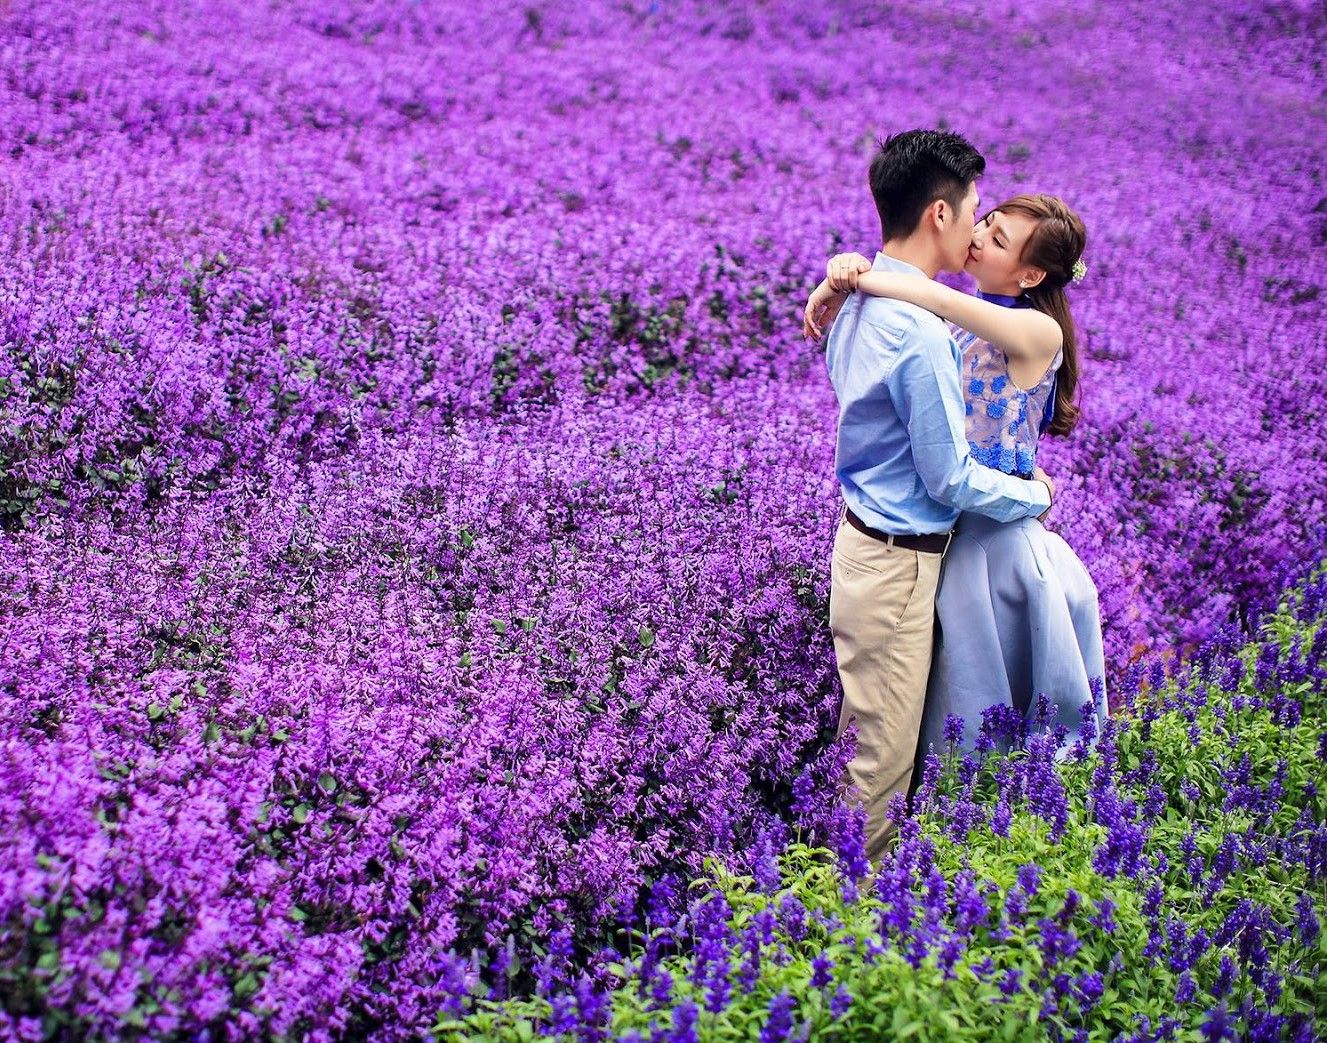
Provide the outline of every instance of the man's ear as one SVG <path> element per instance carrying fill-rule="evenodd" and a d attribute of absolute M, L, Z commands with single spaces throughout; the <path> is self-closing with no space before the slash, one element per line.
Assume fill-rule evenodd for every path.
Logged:
<path fill-rule="evenodd" d="M 930 221 L 937 231 L 943 232 L 947 226 L 954 218 L 953 208 L 941 197 L 932 202 L 928 207 L 925 213 L 925 220 Z"/>

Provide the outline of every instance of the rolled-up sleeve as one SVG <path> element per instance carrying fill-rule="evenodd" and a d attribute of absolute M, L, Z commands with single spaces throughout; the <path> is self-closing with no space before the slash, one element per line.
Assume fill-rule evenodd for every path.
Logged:
<path fill-rule="evenodd" d="M 1001 522 L 1042 514 L 1050 505 L 1049 492 L 1044 482 L 1024 480 L 976 463 L 971 456 L 965 432 L 965 410 L 959 380 L 959 357 L 950 337 L 936 330 L 919 329 L 909 348 L 902 353 L 887 382 L 894 405 L 907 430 L 916 469 L 931 498 L 955 509 L 980 513 Z"/>

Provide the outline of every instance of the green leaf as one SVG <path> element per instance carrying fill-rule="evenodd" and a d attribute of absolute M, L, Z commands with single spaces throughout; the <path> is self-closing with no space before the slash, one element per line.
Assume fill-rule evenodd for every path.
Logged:
<path fill-rule="evenodd" d="M 655 643 L 655 633 L 648 627 L 642 627 L 638 634 L 638 639 L 642 647 L 648 649 Z"/>
<path fill-rule="evenodd" d="M 252 972 L 248 972 L 241 977 L 235 984 L 233 989 L 234 995 L 237 999 L 244 999 L 256 992 L 259 987 L 259 982 L 256 974 Z"/>
<path fill-rule="evenodd" d="M 292 819 L 298 824 L 304 824 L 307 820 L 310 810 L 307 804 L 301 803 L 296 806 L 292 811 Z"/>

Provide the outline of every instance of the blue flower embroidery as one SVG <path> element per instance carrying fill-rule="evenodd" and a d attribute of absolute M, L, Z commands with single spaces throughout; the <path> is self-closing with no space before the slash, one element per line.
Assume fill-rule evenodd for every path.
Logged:
<path fill-rule="evenodd" d="M 1007 403 L 1003 400 L 998 400 L 987 403 L 987 415 L 994 419 L 999 419 L 1003 417 L 1005 413 Z"/>
<path fill-rule="evenodd" d="M 992 379 L 991 384 L 991 389 L 993 393 L 998 394 L 1002 393 L 1007 383 L 1007 377 L 1000 375 Z"/>
<path fill-rule="evenodd" d="M 984 389 L 984 382 L 979 379 L 974 379 L 970 381 L 969 388 L 969 393 L 974 395 L 981 394 Z"/>

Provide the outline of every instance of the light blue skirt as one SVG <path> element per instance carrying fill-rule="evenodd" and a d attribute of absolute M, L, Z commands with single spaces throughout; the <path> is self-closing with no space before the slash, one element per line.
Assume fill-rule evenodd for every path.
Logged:
<path fill-rule="evenodd" d="M 1097 590 L 1085 567 L 1063 539 L 1032 518 L 1003 524 L 975 514 L 962 514 L 943 564 L 937 597 L 937 634 L 919 742 L 919 766 L 931 748 L 943 756 L 947 748 L 944 731 L 948 715 L 963 717 L 962 750 L 972 750 L 979 734 L 983 710 L 993 705 L 1012 706 L 1031 729 L 1035 722 L 1039 692 L 1050 698 L 1051 725 L 1064 725 L 1070 742 L 1081 734 L 1085 720 L 1094 720 L 1097 734 L 1107 711 L 1104 683 L 1105 669 Z"/>

